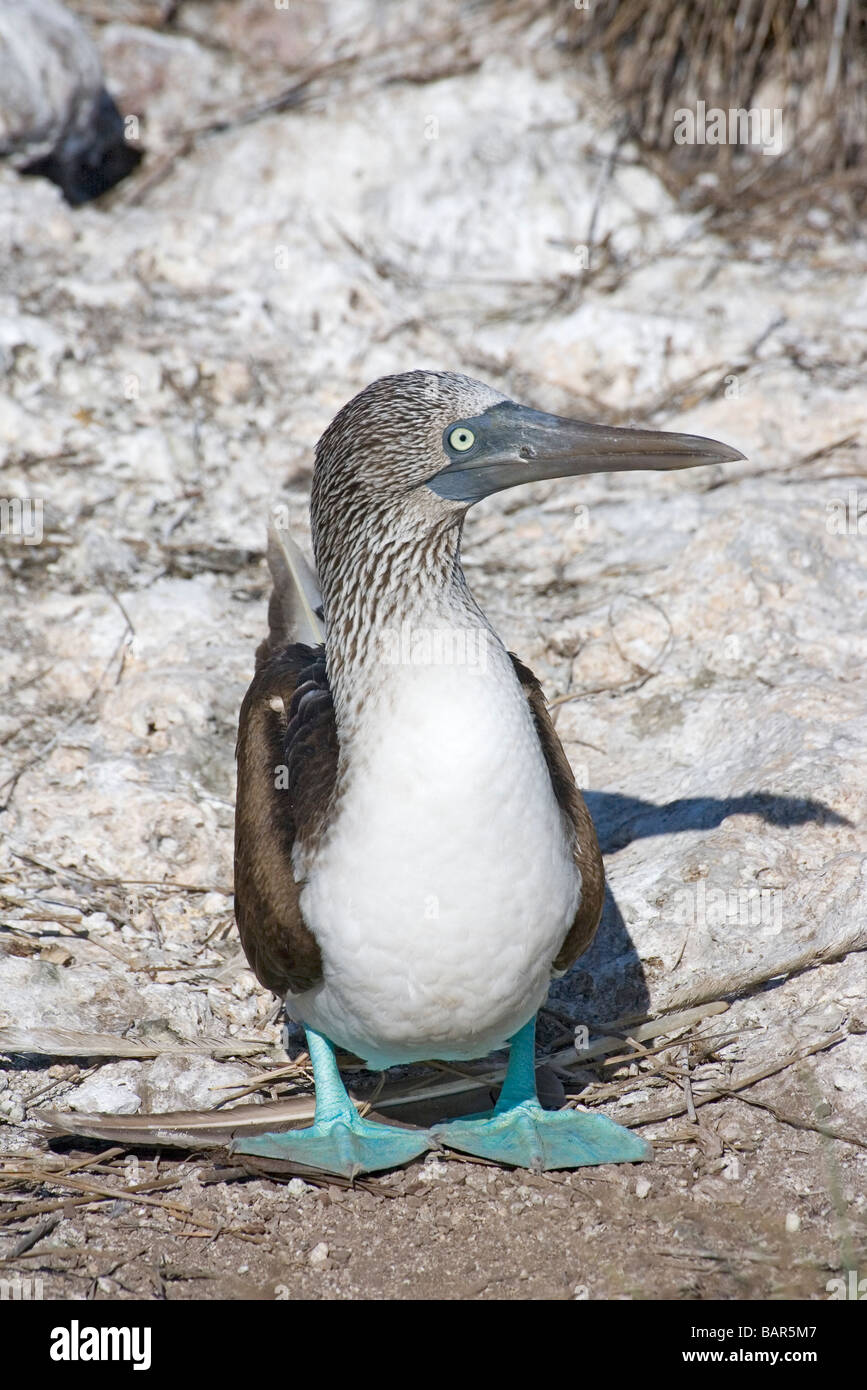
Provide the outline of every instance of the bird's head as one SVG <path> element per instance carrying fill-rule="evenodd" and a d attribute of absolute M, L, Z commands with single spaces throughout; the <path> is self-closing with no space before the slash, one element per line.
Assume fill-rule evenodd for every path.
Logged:
<path fill-rule="evenodd" d="M 469 507 L 489 495 L 523 483 L 591 473 L 643 469 L 677 469 L 743 458 L 737 450 L 707 438 L 645 429 L 629 429 L 593 424 L 547 414 L 516 403 L 482 382 L 455 373 L 417 371 L 377 379 L 341 409 L 317 444 L 312 503 L 314 538 L 327 520 L 344 532 L 382 527 L 384 521 L 414 535 L 458 524 Z"/>

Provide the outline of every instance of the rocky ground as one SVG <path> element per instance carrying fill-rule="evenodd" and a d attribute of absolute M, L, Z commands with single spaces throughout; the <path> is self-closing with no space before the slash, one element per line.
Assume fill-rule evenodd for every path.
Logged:
<path fill-rule="evenodd" d="M 429 6 L 412 30 L 404 11 L 346 0 L 287 13 L 262 2 L 181 4 L 171 25 L 138 0 L 115 10 L 81 0 L 121 112 L 138 116 L 147 156 L 137 173 L 100 204 L 71 211 L 51 184 L 0 168 L 0 452 L 4 498 L 30 499 L 35 530 L 4 536 L 0 650 L 0 1053 L 0 1278 L 41 1278 L 46 1297 L 828 1298 L 828 1282 L 867 1265 L 865 1217 L 865 652 L 867 243 L 840 243 L 823 208 L 773 238 L 722 239 L 709 213 L 685 213 L 619 129 L 599 73 L 555 44 L 545 17 L 521 32 L 508 11 Z M 338 406 L 376 375 L 418 367 L 462 369 L 543 410 L 706 433 L 741 448 L 748 461 L 680 475 L 627 475 L 540 484 L 483 503 L 466 526 L 465 566 L 476 595 L 506 640 L 541 676 L 604 843 L 611 894 L 598 942 L 553 991 L 541 1034 L 548 1086 L 638 1126 L 656 1147 L 653 1165 L 538 1177 L 442 1157 L 355 1186 L 241 1170 L 211 1136 L 196 1147 L 158 1149 L 138 1136 L 62 1139 L 43 1117 L 49 1107 L 84 1133 L 83 1115 L 191 1111 L 310 1095 L 303 1066 L 260 1080 L 286 1061 L 274 1004 L 246 967 L 231 919 L 233 731 L 266 613 L 265 524 L 270 505 L 285 503 L 304 543 L 313 443 Z M 625 1040 L 585 1059 L 569 1052 L 575 1024 Z"/>

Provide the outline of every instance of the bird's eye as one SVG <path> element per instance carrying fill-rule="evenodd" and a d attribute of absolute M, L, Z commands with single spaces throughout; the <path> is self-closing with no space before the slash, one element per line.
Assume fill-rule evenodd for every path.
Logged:
<path fill-rule="evenodd" d="M 448 442 L 451 447 L 458 451 L 462 452 L 471 448 L 475 442 L 475 436 L 472 430 L 466 427 L 457 427 L 451 431 L 448 437 Z"/>

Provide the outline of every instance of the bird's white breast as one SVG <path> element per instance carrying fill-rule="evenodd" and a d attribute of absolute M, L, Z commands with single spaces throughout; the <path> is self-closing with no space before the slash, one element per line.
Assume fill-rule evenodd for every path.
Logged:
<path fill-rule="evenodd" d="M 540 1006 L 548 986 L 551 964 L 577 911 L 581 880 L 572 855 L 569 829 L 556 802 L 530 710 L 505 651 L 494 640 L 484 646 L 482 662 L 385 666 L 378 690 L 367 700 L 348 750 L 347 774 L 333 824 L 307 869 L 300 907 L 322 950 L 324 978 L 314 989 L 288 1000 L 289 1012 L 378 1068 L 408 1060 L 481 1056 L 505 1042 Z"/>

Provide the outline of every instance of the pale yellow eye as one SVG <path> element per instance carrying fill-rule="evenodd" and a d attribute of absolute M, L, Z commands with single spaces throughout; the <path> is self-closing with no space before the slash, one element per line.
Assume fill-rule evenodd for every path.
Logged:
<path fill-rule="evenodd" d="M 450 446 L 454 449 L 462 452 L 471 448 L 475 442 L 475 436 L 472 430 L 466 427 L 457 427 L 449 433 L 448 441 Z"/>

